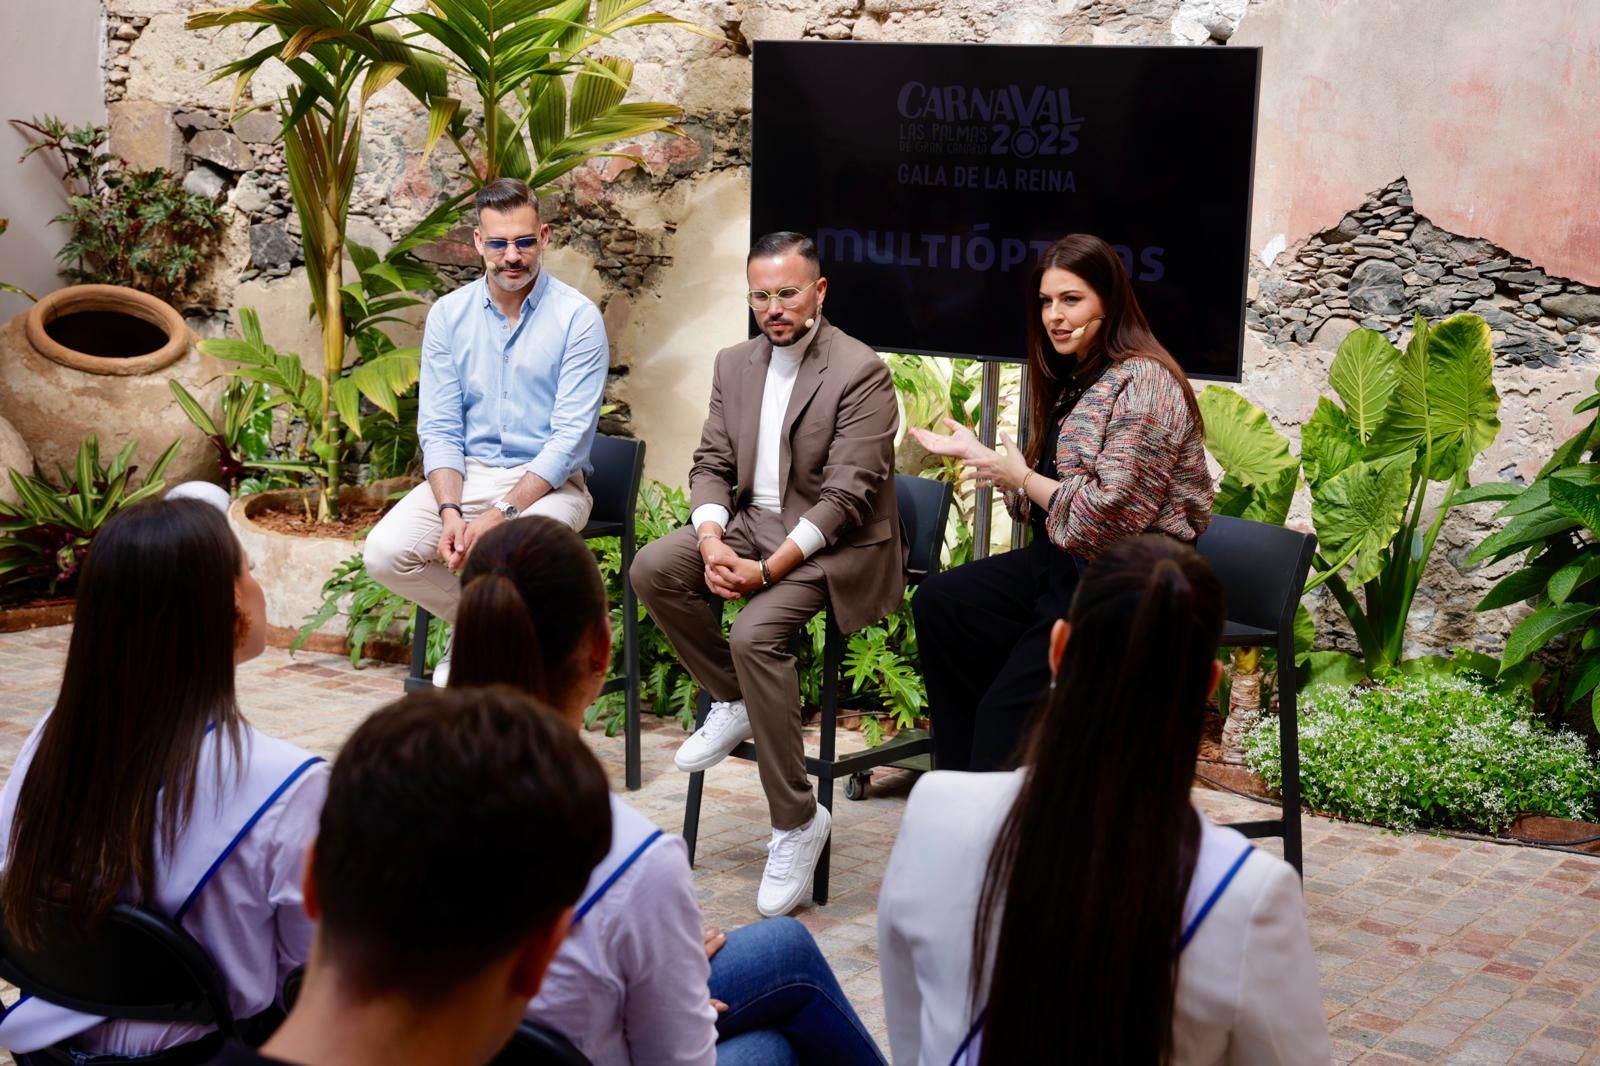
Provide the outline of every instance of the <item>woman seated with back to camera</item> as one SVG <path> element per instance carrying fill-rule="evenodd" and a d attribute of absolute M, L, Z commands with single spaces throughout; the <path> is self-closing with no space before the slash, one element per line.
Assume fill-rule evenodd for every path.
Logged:
<path fill-rule="evenodd" d="M 1213 489 L 1206 463 L 1203 426 L 1193 392 L 1176 360 L 1152 333 L 1119 255 L 1099 237 L 1075 233 L 1057 241 L 1043 252 L 1032 273 L 1028 322 L 1029 412 L 1034 435 L 1025 453 L 1007 436 L 1005 452 L 985 447 L 970 430 L 949 419 L 950 436 L 912 429 L 911 435 L 932 453 L 961 459 L 974 479 L 1003 489 L 1010 514 L 1032 528 L 1030 546 L 937 573 L 923 582 L 912 602 L 916 633 L 925 678 L 937 768 L 949 770 L 1007 769 L 1048 680 L 1044 654 L 1053 621 L 1064 616 L 1084 565 L 1121 538 L 1154 532 L 1192 543 L 1209 523 Z"/>
<path fill-rule="evenodd" d="M 723 934 L 706 929 L 696 900 L 684 841 L 664 833 L 612 793 L 613 843 L 608 857 L 594 870 L 573 923 L 527 1016 L 565 1035 L 597 1066 L 659 1066 L 669 1064 L 876 1066 L 884 1061 L 805 927 L 791 917 L 770 919 Z M 463 571 L 450 688 L 503 683 L 521 687 L 581 730 L 585 711 L 601 693 L 612 657 L 609 609 L 601 574 L 587 545 L 571 528 L 547 518 L 528 517 L 495 529 L 475 545 Z"/>
<path fill-rule="evenodd" d="M 1087 565 L 1066 621 L 1056 621 L 1049 641 L 1050 705 L 1028 737 L 1023 768 L 1007 773 L 934 772 L 920 779 L 910 797 L 878 902 L 880 961 L 892 1053 L 899 1066 L 984 1066 L 1021 1063 L 1326 1064 L 1331 1053 L 1299 879 L 1288 863 L 1253 848 L 1237 831 L 1213 825 L 1191 805 L 1190 793 L 1207 701 L 1221 677 L 1216 652 L 1226 610 L 1219 581 L 1195 551 L 1169 538 L 1145 536 L 1121 541 Z"/>
<path fill-rule="evenodd" d="M 257 1044 L 278 1023 L 281 980 L 308 959 L 313 927 L 301 906 L 304 853 L 314 837 L 329 778 L 326 764 L 301 749 L 252 729 L 240 712 L 235 693 L 235 665 L 261 654 L 266 638 L 265 602 L 239 544 L 219 508 L 196 498 L 139 502 L 112 517 L 98 533 L 81 568 L 67 659 L 56 703 L 24 743 L 0 799 L 0 839 L 5 849 L 0 905 L 7 931 L 24 949 L 46 951 L 61 938 L 93 937 L 117 902 L 133 902 L 179 921 L 213 958 L 244 1036 Z M 22 1054 L 63 1042 L 86 1054 L 141 1056 L 204 1038 L 209 1030 L 198 1025 L 106 1020 L 25 996 L 0 1018 L 0 1045 Z"/>

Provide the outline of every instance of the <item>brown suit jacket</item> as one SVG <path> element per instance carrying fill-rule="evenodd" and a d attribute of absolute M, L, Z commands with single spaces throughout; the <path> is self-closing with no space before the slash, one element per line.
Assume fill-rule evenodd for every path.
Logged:
<path fill-rule="evenodd" d="M 904 583 L 894 477 L 894 441 L 898 425 L 897 403 L 890 372 L 874 351 L 823 320 L 800 365 L 781 431 L 780 474 L 783 519 L 790 530 L 803 516 L 821 532 L 827 545 L 813 556 L 823 570 L 836 623 L 847 634 L 881 619 L 897 608 L 903 597 Z M 750 504 L 763 392 L 772 346 L 764 336 L 720 350 L 716 358 L 710 407 L 690 475 L 691 507 L 718 503 L 734 514 Z"/>

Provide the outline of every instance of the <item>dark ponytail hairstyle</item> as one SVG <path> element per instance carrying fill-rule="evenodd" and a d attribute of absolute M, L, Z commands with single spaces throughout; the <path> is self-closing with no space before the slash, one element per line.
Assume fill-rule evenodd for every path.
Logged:
<path fill-rule="evenodd" d="M 114 514 L 97 534 L 83 563 L 61 687 L 18 791 L 0 904 L 7 930 L 25 947 L 58 937 L 91 937 L 110 909 L 131 886 L 140 902 L 154 898 L 158 851 L 170 852 L 193 807 L 201 743 L 210 727 L 239 754 L 244 723 L 236 701 L 234 656 L 241 625 L 234 588 L 242 569 L 242 551 L 224 516 L 211 504 L 193 499 L 143 501 Z M 57 903 L 67 928 L 42 925 L 43 902 Z"/>
<path fill-rule="evenodd" d="M 1072 630 L 1049 702 L 1026 744 L 1025 779 L 991 852 L 974 932 L 973 1002 L 987 1002 L 980 1063 L 1077 1062 L 1162 1063 L 1170 1060 L 1182 911 L 1198 852 L 1199 824 L 1190 804 L 1190 790 L 1226 603 L 1219 580 L 1193 549 L 1169 538 L 1153 535 L 1124 539 L 1090 563 L 1078 586 L 1069 614 Z"/>
<path fill-rule="evenodd" d="M 610 626 L 606 592 L 597 564 L 583 539 L 566 525 L 546 517 L 530 515 L 494 529 L 474 546 L 461 577 L 462 594 L 457 617 L 450 688 L 508 683 L 557 708 L 577 678 L 572 675 L 573 656 L 581 641 L 597 628 Z"/>
<path fill-rule="evenodd" d="M 1069 234 L 1052 243 L 1042 254 L 1034 267 L 1028 292 L 1027 360 L 1029 369 L 1029 414 L 1032 431 L 1026 449 L 1029 466 L 1036 466 L 1056 404 L 1072 379 L 1086 380 L 1099 373 L 1109 362 L 1121 362 L 1141 356 L 1161 364 L 1182 386 L 1195 426 L 1203 424 L 1193 390 L 1177 361 L 1156 338 L 1139 304 L 1125 265 L 1113 247 L 1095 235 Z M 1100 299 L 1105 317 L 1076 366 L 1069 369 L 1065 358 L 1056 353 L 1043 326 L 1039 297 L 1044 273 L 1050 269 L 1064 269 L 1080 277 Z"/>

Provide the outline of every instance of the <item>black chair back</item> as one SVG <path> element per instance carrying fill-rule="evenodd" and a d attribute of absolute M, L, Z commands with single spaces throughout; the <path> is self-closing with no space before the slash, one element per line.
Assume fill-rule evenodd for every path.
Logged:
<path fill-rule="evenodd" d="M 593 470 L 586 483 L 594 502 L 589 524 L 585 531 L 586 536 L 615 535 L 632 517 L 642 477 L 645 449 L 644 441 L 595 434 L 591 454 Z M 610 525 L 617 525 L 617 530 L 602 531 Z"/>
<path fill-rule="evenodd" d="M 1292 632 L 1293 621 L 1316 547 L 1316 536 L 1275 525 L 1227 516 L 1214 516 L 1206 532 L 1197 539 L 1196 549 L 1217 575 L 1226 591 L 1228 621 L 1238 626 L 1281 633 Z"/>
<path fill-rule="evenodd" d="M 902 474 L 895 477 L 895 487 L 903 540 L 907 547 L 906 579 L 909 584 L 914 584 L 938 570 L 943 539 L 954 490 L 949 482 Z"/>
<path fill-rule="evenodd" d="M 563 1035 L 539 1024 L 523 1020 L 505 1048 L 491 1061 L 490 1066 L 590 1066 L 590 1060 Z"/>
<path fill-rule="evenodd" d="M 129 904 L 116 904 L 91 943 L 75 942 L 76 937 L 60 936 L 48 947 L 37 950 L 22 949 L 0 922 L 0 976 L 28 994 L 69 1009 L 117 1019 L 182 1022 L 216 1026 L 224 1035 L 234 1035 L 236 1028 L 222 978 L 209 954 L 180 924 L 160 914 Z"/>

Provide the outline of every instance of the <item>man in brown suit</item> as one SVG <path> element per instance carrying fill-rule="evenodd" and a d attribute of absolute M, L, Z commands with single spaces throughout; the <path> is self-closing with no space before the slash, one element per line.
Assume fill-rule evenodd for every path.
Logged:
<path fill-rule="evenodd" d="M 890 373 L 876 353 L 820 317 L 827 288 L 812 239 L 783 231 L 757 240 L 747 260 L 748 297 L 763 337 L 723 349 L 716 358 L 709 412 L 690 474 L 692 524 L 641 549 L 630 572 L 633 586 L 692 674 L 714 700 L 705 724 L 679 748 L 675 764 L 687 772 L 706 770 L 753 735 L 774 833 L 757 905 L 765 917 L 787 913 L 801 900 L 830 831 L 830 814 L 818 806 L 804 765 L 799 680 L 789 639 L 827 604 L 845 634 L 883 618 L 902 601 L 903 581 L 893 470 L 897 407 Z M 708 595 L 748 600 L 725 638 L 707 603 Z"/>

